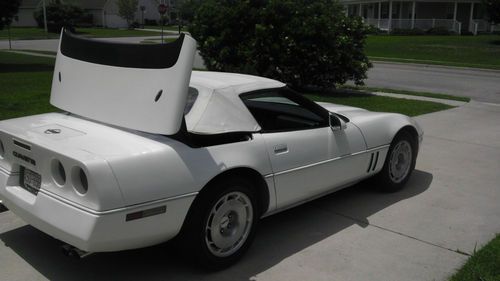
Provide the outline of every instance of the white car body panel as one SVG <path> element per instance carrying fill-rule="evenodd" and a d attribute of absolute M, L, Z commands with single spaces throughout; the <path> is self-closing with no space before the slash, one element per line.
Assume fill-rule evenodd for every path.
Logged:
<path fill-rule="evenodd" d="M 176 108 L 171 104 L 162 105 L 169 111 L 165 116 L 147 106 L 141 106 L 129 116 L 121 110 L 132 107 L 137 101 L 130 97 L 121 100 L 115 109 L 111 100 L 100 99 L 115 116 L 104 114 L 104 105 L 99 105 L 93 113 L 89 108 L 99 91 L 87 85 L 84 93 L 67 86 L 53 85 L 53 101 L 61 107 L 77 111 L 70 113 L 50 113 L 0 121 L 0 198 L 7 207 L 30 224 L 54 237 L 85 251 L 114 251 L 144 247 L 167 241 L 178 234 L 193 202 L 212 180 L 234 171 L 253 172 L 264 184 L 264 192 L 268 200 L 260 215 L 269 215 L 355 183 L 380 171 L 392 140 L 399 130 L 409 126 L 422 139 L 422 129 L 410 118 L 399 114 L 377 113 L 356 108 L 323 103 L 317 110 L 328 115 L 326 110 L 347 117 L 346 127 L 337 130 L 324 126 L 312 129 L 264 132 L 242 101 L 240 94 L 267 89 L 279 89 L 285 86 L 281 82 L 248 75 L 196 71 L 182 76 L 182 80 L 191 75 L 190 86 L 198 89 L 199 97 L 185 117 L 186 125 L 184 129 L 175 120 L 183 118 L 187 89 L 173 98 Z M 130 75 L 151 76 L 154 81 L 152 88 L 167 86 L 158 75 L 166 75 L 162 69 L 153 71 L 123 70 L 71 61 L 58 55 L 55 73 L 62 71 L 64 79 L 77 80 L 77 76 L 65 75 L 68 71 L 65 67 L 76 67 L 92 78 L 96 74 L 107 76 L 117 84 L 123 80 L 134 91 L 143 86 L 129 84 Z M 207 134 L 244 133 L 248 138 L 207 145 L 195 146 L 175 135 L 179 129 L 186 134 Z M 22 186 L 21 177 L 26 168 L 41 175 L 40 190 L 36 193 Z M 75 175 L 71 172 L 74 167 L 81 167 L 88 178 L 88 191 L 84 194 L 76 192 L 74 187 Z M 61 162 L 66 175 L 65 184 L 58 184 L 54 179 L 54 158 Z M 97 86 L 105 91 L 107 98 L 114 99 L 116 91 L 127 89 L 105 82 Z M 188 55 L 179 57 L 179 64 L 189 63 L 192 59 Z M 73 104 L 67 97 L 74 98 L 80 102 Z M 79 86 L 85 86 L 82 81 L 74 81 Z"/>
<path fill-rule="evenodd" d="M 63 110 L 95 120 L 131 129 L 160 134 L 174 134 L 178 131 L 182 121 L 182 113 L 186 101 L 186 97 L 196 46 L 196 41 L 187 35 L 182 37 L 183 43 L 176 63 L 169 68 L 155 69 L 110 66 L 78 60 L 64 55 L 61 46 L 66 40 L 61 39 L 57 55 L 52 84 L 51 104 Z M 163 120 L 163 122 L 150 122 L 153 120 Z M 160 91 L 163 92 L 157 100 Z M 64 30 L 61 37 L 65 36 Z"/>

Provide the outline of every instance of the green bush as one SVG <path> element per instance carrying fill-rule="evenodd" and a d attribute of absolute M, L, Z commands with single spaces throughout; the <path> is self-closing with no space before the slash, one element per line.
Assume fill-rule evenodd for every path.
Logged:
<path fill-rule="evenodd" d="M 79 22 L 83 15 L 83 10 L 79 7 L 71 4 L 67 4 L 63 3 L 59 0 L 51 1 L 46 7 L 46 13 L 48 30 L 49 32 L 58 33 L 61 31 L 62 27 L 66 27 L 72 29 L 76 22 Z M 38 9 L 38 10 L 34 12 L 34 17 L 39 27 L 44 27 L 44 19 L 42 7 Z"/>
<path fill-rule="evenodd" d="M 249 73 L 272 78 L 288 83 L 296 87 L 314 86 L 328 88 L 352 79 L 357 84 L 362 84 L 362 80 L 366 78 L 366 72 L 371 65 L 364 53 L 364 47 L 367 31 L 360 19 L 346 17 L 342 6 L 332 0 L 320 0 L 316 1 L 300 0 L 239 1 L 229 0 L 207 0 L 196 11 L 189 30 L 199 43 L 199 50 L 209 70 Z"/>
<path fill-rule="evenodd" d="M 449 30 L 445 27 L 439 27 L 439 26 L 430 29 L 426 31 L 427 34 L 432 35 L 452 35 L 456 33 L 454 32 Z"/>
<path fill-rule="evenodd" d="M 391 30 L 391 34 L 394 35 L 407 35 L 411 36 L 418 35 L 423 35 L 425 34 L 424 30 L 416 28 L 412 29 L 405 29 L 399 28 L 395 28 Z"/>

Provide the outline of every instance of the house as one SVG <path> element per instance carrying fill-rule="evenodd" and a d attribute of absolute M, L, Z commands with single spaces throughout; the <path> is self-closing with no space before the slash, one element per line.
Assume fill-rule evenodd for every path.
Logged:
<path fill-rule="evenodd" d="M 458 0 L 454 1 L 446 0 L 418 0 L 396 1 L 360 0 L 340 0 L 340 2 L 345 8 L 347 15 L 352 16 L 358 16 L 362 17 L 365 23 L 390 32 L 396 28 L 403 29 L 419 29 L 426 30 L 437 27 L 444 28 L 459 34 L 466 31 L 476 34 L 479 32 L 491 32 L 496 30 L 500 30 L 500 27 L 490 25 L 485 18 L 485 12 L 480 0 Z"/>
<path fill-rule="evenodd" d="M 42 1 L 40 0 L 22 0 L 20 4 L 19 10 L 17 15 L 13 17 L 12 26 L 22 27 L 33 26 L 37 26 L 37 23 L 34 17 L 34 13 L 38 8 L 42 6 Z"/>
<path fill-rule="evenodd" d="M 84 10 L 86 14 L 91 15 L 93 25 L 114 28 L 124 28 L 128 26 L 125 20 L 119 16 L 118 9 L 117 0 L 60 0 L 63 2 L 70 3 L 79 6 Z M 142 23 L 143 19 L 160 21 L 160 16 L 157 10 L 160 3 L 166 4 L 171 7 L 170 12 L 174 9 L 177 1 L 171 0 L 139 0 L 139 3 L 135 18 L 137 22 Z M 22 0 L 18 13 L 14 18 L 12 26 L 36 26 L 37 24 L 34 18 L 34 12 L 42 7 L 43 0 Z M 51 0 L 45 0 L 47 5 Z M 144 7 L 144 11 L 141 10 L 141 6 Z"/>

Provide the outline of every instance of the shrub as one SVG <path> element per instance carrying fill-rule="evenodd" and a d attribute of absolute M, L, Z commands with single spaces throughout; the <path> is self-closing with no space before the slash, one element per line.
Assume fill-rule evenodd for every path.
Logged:
<path fill-rule="evenodd" d="M 59 0 L 57 0 L 49 3 L 46 7 L 47 24 L 49 32 L 58 33 L 60 32 L 62 27 L 67 27 L 71 30 L 74 30 L 73 26 L 82 18 L 83 14 L 83 10 L 79 7 L 71 4 L 67 4 L 63 3 Z M 43 10 L 41 8 L 34 12 L 34 17 L 39 27 L 43 27 L 44 23 Z"/>
<path fill-rule="evenodd" d="M 9 26 L 11 23 L 13 17 L 18 13 L 18 9 L 20 5 L 20 0 L 0 0 L 0 30 L 2 30 L 5 26 Z"/>
<path fill-rule="evenodd" d="M 449 30 L 445 27 L 439 27 L 439 26 L 430 29 L 426 31 L 427 34 L 432 35 L 450 35 L 455 34 L 454 32 Z"/>
<path fill-rule="evenodd" d="M 204 2 L 196 11 L 189 30 L 199 43 L 199 50 L 209 70 L 241 72 L 259 75 L 276 79 L 291 84 L 296 87 L 315 86 L 326 88 L 332 87 L 336 84 L 342 84 L 351 79 L 357 84 L 362 84 L 362 80 L 366 78 L 366 72 L 371 65 L 364 53 L 364 47 L 367 31 L 359 18 L 350 18 L 345 16 L 343 8 L 334 0 L 326 0 L 310 1 L 306 0 L 288 1 L 278 0 L 256 1 L 209 0 Z"/>
<path fill-rule="evenodd" d="M 416 28 L 412 29 L 409 29 L 395 28 L 391 30 L 391 34 L 394 35 L 407 35 L 411 36 L 418 35 L 423 35 L 426 33 L 421 29 Z"/>
<path fill-rule="evenodd" d="M 156 20 L 152 19 L 144 19 L 144 24 L 150 26 L 157 26 L 158 24 L 158 22 Z"/>
<path fill-rule="evenodd" d="M 368 25 L 367 24 L 366 29 L 367 34 L 374 35 L 382 34 L 386 34 L 387 32 L 382 30 L 379 28 L 373 25 Z"/>

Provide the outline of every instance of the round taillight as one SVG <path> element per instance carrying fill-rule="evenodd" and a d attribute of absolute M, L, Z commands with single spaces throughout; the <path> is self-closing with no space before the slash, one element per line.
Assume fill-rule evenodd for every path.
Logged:
<path fill-rule="evenodd" d="M 82 195 L 86 194 L 88 190 L 88 181 L 87 176 L 85 172 L 82 168 L 76 166 L 72 168 L 72 172 L 71 175 L 73 186 L 76 192 Z"/>
<path fill-rule="evenodd" d="M 5 149 L 2 141 L 0 139 L 0 158 L 3 158 L 5 153 Z"/>
<path fill-rule="evenodd" d="M 66 173 L 64 167 L 60 161 L 56 159 L 53 159 L 51 163 L 51 168 L 52 176 L 57 185 L 62 186 L 66 183 Z"/>

